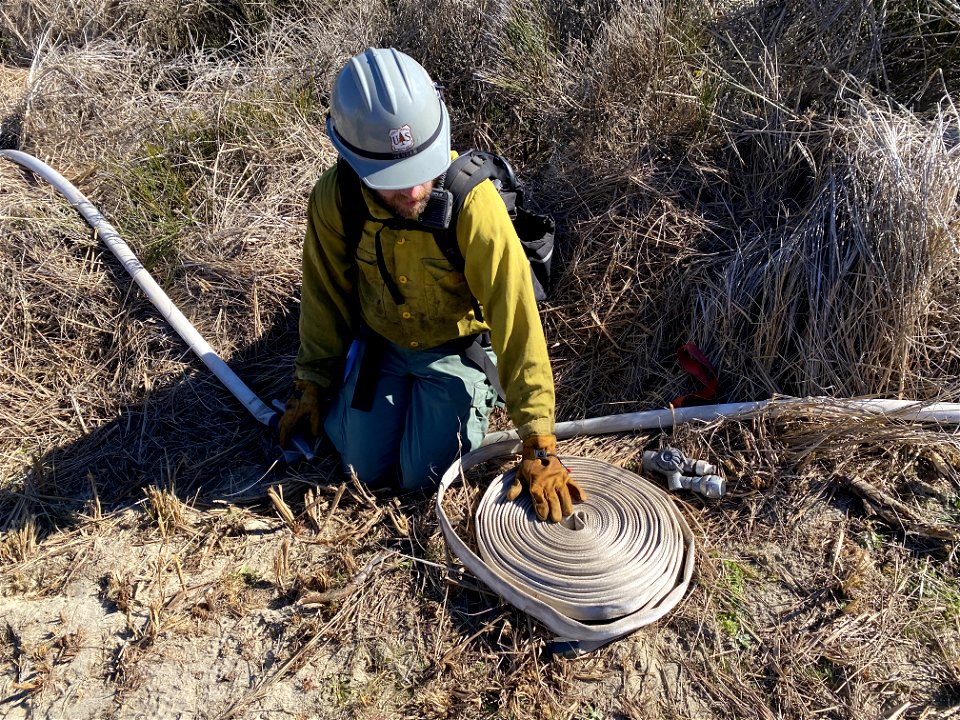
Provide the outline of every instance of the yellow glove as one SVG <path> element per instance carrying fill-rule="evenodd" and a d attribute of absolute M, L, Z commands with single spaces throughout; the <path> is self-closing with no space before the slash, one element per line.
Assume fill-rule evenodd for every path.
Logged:
<path fill-rule="evenodd" d="M 281 447 L 285 447 L 296 426 L 305 418 L 309 418 L 309 425 L 312 435 L 315 439 L 319 434 L 321 418 L 321 405 L 326 404 L 320 399 L 324 393 L 319 386 L 309 380 L 296 380 L 294 384 L 295 391 L 286 402 L 285 411 L 279 422 L 279 443 Z"/>
<path fill-rule="evenodd" d="M 571 478 L 569 472 L 556 455 L 556 437 L 552 435 L 532 435 L 524 440 L 522 459 L 513 483 L 507 493 L 507 500 L 514 500 L 519 496 L 524 485 L 528 487 L 536 514 L 542 520 L 548 519 L 553 522 L 558 522 L 573 511 L 573 502 L 581 502 L 587 499 L 585 493 Z"/>

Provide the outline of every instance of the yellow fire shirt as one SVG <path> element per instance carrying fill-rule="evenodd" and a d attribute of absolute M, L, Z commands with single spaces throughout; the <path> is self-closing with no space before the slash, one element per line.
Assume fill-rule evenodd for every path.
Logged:
<path fill-rule="evenodd" d="M 465 262 L 464 274 L 457 271 L 443 255 L 432 233 L 426 230 L 395 229 L 376 222 L 393 218 L 364 185 L 363 192 L 372 219 L 366 221 L 354 260 L 350 258 L 343 227 L 336 165 L 324 172 L 311 192 L 303 255 L 299 352 L 296 361 L 296 375 L 330 390 L 338 385 L 344 357 L 356 331 L 355 311 L 372 331 L 403 348 L 428 349 L 455 339 L 489 330 L 508 411 L 521 436 L 553 433 L 555 408 L 553 377 L 525 254 L 499 195 L 491 182 L 485 180 L 470 192 L 458 217 L 457 240 Z M 376 236 L 378 232 L 385 267 L 405 301 L 397 305 L 385 283 L 376 260 Z M 471 291 L 482 307 L 484 322 L 477 320 L 471 302 Z"/>

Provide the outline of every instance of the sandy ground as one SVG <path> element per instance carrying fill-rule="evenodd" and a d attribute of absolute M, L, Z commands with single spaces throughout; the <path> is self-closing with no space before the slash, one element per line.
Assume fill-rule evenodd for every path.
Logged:
<path fill-rule="evenodd" d="M 743 478 L 732 481 L 733 497 L 711 505 L 682 496 L 675 496 L 697 538 L 697 573 L 688 596 L 662 620 L 583 658 L 567 659 L 545 653 L 549 632 L 478 587 L 468 574 L 455 581 L 439 569 L 447 556 L 427 499 L 372 495 L 351 487 L 317 486 L 316 520 L 287 484 L 287 501 L 242 506 L 220 503 L 196 509 L 168 492 L 154 491 L 138 505 L 99 517 L 93 506 L 72 525 L 39 539 L 31 523 L 5 538 L 2 566 L 3 651 L 0 666 L 0 716 L 7 718 L 385 718 L 431 717 L 700 718 L 734 717 L 750 708 L 759 717 L 801 717 L 825 710 L 828 717 L 957 717 L 957 687 L 942 660 L 960 654 L 955 598 L 931 586 L 937 576 L 929 553 L 913 566 L 912 551 L 876 525 L 871 539 L 849 516 L 850 509 L 807 492 L 775 507 L 765 506 Z M 850 704 L 829 710 L 823 702 L 825 687 Z M 811 697 L 793 697 L 807 683 Z M 939 628 L 935 641 L 921 628 Z"/>

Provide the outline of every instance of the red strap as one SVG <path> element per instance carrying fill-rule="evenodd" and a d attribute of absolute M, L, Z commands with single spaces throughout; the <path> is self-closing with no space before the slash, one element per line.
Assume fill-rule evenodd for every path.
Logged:
<path fill-rule="evenodd" d="M 707 401 L 714 398 L 717 390 L 718 380 L 716 372 L 708 359 L 694 342 L 689 342 L 677 349 L 678 362 L 683 369 L 703 385 L 701 389 L 693 393 L 677 397 L 671 404 L 675 407 L 679 407 L 694 399 Z"/>

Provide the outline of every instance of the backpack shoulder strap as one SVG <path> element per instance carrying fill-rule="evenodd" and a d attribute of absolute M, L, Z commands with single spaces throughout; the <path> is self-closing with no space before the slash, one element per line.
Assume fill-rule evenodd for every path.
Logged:
<path fill-rule="evenodd" d="M 341 203 L 341 215 L 346 243 L 351 259 L 353 258 L 359 245 L 368 211 L 361 187 L 361 181 L 355 170 L 342 158 L 337 159 L 337 177 Z"/>
<path fill-rule="evenodd" d="M 470 191 L 484 180 L 493 176 L 496 171 L 495 163 L 492 155 L 482 151 L 470 150 L 457 158 L 448 169 L 444 185 L 446 189 L 450 191 L 454 198 L 453 213 L 453 218 L 457 217 Z M 455 225 L 452 220 L 451 226 Z"/>
<path fill-rule="evenodd" d="M 451 219 L 448 228 L 435 230 L 434 235 L 438 246 L 447 259 L 459 272 L 463 272 L 465 264 L 456 236 L 458 218 L 467 197 L 472 190 L 484 180 L 492 177 L 495 169 L 489 153 L 470 149 L 452 162 L 445 175 L 443 188 L 451 193 L 453 199 Z"/>

